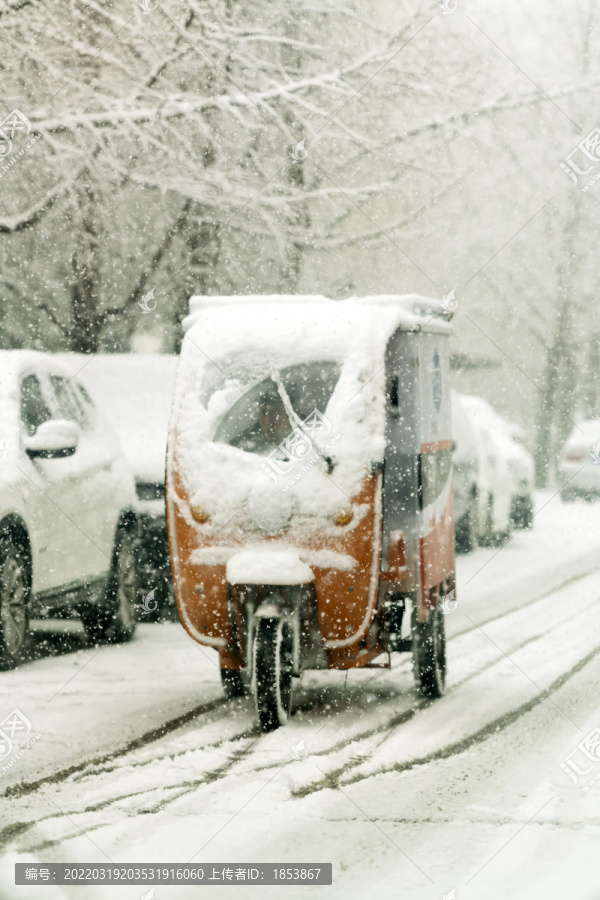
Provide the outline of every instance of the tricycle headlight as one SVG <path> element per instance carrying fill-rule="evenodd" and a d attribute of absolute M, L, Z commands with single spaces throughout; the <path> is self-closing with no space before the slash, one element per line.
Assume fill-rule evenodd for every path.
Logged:
<path fill-rule="evenodd" d="M 336 513 L 334 517 L 335 523 L 339 525 L 345 525 L 352 521 L 353 517 L 353 511 L 351 507 L 341 507 Z"/>
<path fill-rule="evenodd" d="M 191 505 L 190 507 L 191 515 L 195 521 L 201 524 L 205 523 L 209 518 L 209 514 L 202 506 L 198 505 Z"/>

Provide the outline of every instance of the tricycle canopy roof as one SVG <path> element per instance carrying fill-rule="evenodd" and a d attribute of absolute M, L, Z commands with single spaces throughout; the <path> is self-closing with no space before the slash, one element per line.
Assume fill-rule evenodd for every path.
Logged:
<path fill-rule="evenodd" d="M 322 516 L 327 522 L 348 499 L 359 495 L 367 473 L 384 459 L 385 446 L 385 354 L 388 341 L 397 330 L 450 333 L 450 324 L 439 302 L 413 294 L 401 297 L 384 296 L 334 301 L 320 296 L 236 297 L 194 297 L 191 301 L 177 378 L 170 431 L 169 468 L 176 469 L 189 502 L 205 510 L 215 526 L 228 521 L 237 508 L 248 500 L 269 520 L 271 505 L 278 515 L 286 505 L 299 516 Z M 296 451 L 298 471 L 290 469 L 293 445 L 306 450 L 307 463 Z"/>
<path fill-rule="evenodd" d="M 369 356 L 373 363 L 383 358 L 388 339 L 399 328 L 409 331 L 450 331 L 449 316 L 438 301 L 415 294 L 402 295 L 381 295 L 341 300 L 333 300 L 320 295 L 272 295 L 212 297 L 196 296 L 190 299 L 190 314 L 184 321 L 183 326 L 191 341 L 198 343 L 209 352 L 212 359 L 228 357 L 242 348 L 247 352 L 255 349 L 298 361 L 327 358 L 343 359 L 358 352 L 366 363 Z"/>

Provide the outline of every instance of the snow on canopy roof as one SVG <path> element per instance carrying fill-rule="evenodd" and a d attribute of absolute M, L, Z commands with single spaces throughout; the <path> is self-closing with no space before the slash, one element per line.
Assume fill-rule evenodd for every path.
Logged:
<path fill-rule="evenodd" d="M 320 358 L 345 356 L 354 350 L 362 354 L 366 353 L 376 358 L 382 356 L 389 338 L 399 327 L 408 331 L 424 330 L 449 332 L 449 318 L 438 301 L 415 294 L 403 295 L 383 295 L 335 300 L 319 295 L 194 296 L 190 301 L 190 314 L 182 324 L 191 342 L 209 350 L 211 357 L 225 357 L 240 349 L 270 349 L 292 355 L 297 358 Z"/>
<path fill-rule="evenodd" d="M 317 516 L 323 528 L 332 527 L 331 519 L 343 498 L 358 496 L 371 465 L 382 460 L 385 448 L 385 382 L 384 355 L 389 338 L 398 328 L 415 333 L 421 330 L 450 332 L 450 325 L 439 302 L 413 294 L 405 297 L 388 296 L 334 300 L 319 296 L 273 296 L 195 297 L 191 300 L 177 378 L 170 431 L 170 448 L 176 447 L 176 464 L 191 503 L 207 509 L 214 525 L 228 525 L 236 509 L 267 509 L 275 491 L 275 506 L 279 510 L 284 496 L 300 522 L 308 516 L 313 526 Z M 340 362 L 341 374 L 324 410 L 318 410 L 330 426 L 329 442 L 335 447 L 335 479 L 329 478 L 317 461 L 303 473 L 297 468 L 274 486 L 264 470 L 264 457 L 214 439 L 218 423 L 246 389 L 261 382 L 271 369 L 327 360 Z"/>

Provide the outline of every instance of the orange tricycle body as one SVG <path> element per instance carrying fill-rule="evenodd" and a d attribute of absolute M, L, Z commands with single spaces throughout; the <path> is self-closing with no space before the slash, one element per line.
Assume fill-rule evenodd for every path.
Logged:
<path fill-rule="evenodd" d="M 448 338 L 451 326 L 438 303 L 415 295 L 333 301 L 319 297 L 272 297 L 192 298 L 177 379 L 167 461 L 167 503 L 170 547 L 178 610 L 185 629 L 194 640 L 218 651 L 224 687 L 231 696 L 253 690 L 263 728 L 277 727 L 289 713 L 292 678 L 308 668 L 347 668 L 388 665 L 391 651 L 412 649 L 419 686 L 429 694 L 443 691 L 445 651 L 440 599 L 455 590 Z"/>

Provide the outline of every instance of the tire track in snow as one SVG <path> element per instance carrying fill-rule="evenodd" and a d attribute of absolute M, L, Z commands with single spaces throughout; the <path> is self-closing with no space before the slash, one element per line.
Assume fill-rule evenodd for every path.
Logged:
<path fill-rule="evenodd" d="M 225 715 L 231 703 L 224 696 L 193 709 L 130 741 L 121 748 L 81 762 L 30 782 L 23 782 L 6 789 L 5 796 L 17 799 L 33 793 L 44 786 L 60 783 L 74 775 L 98 774 L 112 770 L 105 767 L 98 772 L 86 772 L 89 768 L 102 767 L 160 739 L 200 716 L 221 709 Z M 417 713 L 432 703 L 428 700 L 424 700 L 394 716 L 390 720 L 355 736 L 344 739 L 327 748 L 311 755 L 326 757 L 359 741 L 381 734 L 380 746 L 393 734 L 394 730 L 413 718 Z M 405 768 L 461 752 L 472 742 L 485 739 L 484 734 L 490 726 L 485 726 L 473 735 L 425 757 L 399 764 Z M 342 775 L 364 762 L 364 756 L 348 761 L 340 771 L 331 772 L 324 781 L 298 790 L 293 796 L 302 797 L 328 786 L 330 780 L 335 787 Z M 543 600 L 565 587 L 582 580 L 599 568 L 595 565 L 582 573 L 570 577 L 519 607 L 518 611 Z M 212 781 L 226 777 L 234 767 L 249 755 L 255 741 L 246 751 L 238 754 L 230 763 L 219 766 L 215 771 Z M 0 845 L 4 839 L 29 828 L 29 823 L 13 823 L 0 831 Z M 255 726 L 236 735 L 206 746 L 214 748 L 228 740 L 240 740 L 257 731 Z M 517 717 L 528 712 L 528 703 L 502 716 L 497 721 L 509 723 L 508 716 Z M 510 648 L 510 653 L 533 641 L 544 637 L 557 627 L 553 627 Z M 489 668 L 488 664 L 468 675 L 451 688 L 451 692 Z M 560 678 L 534 700 L 540 702 L 560 687 Z M 511 608 L 481 623 L 498 622 L 516 612 Z M 185 793 L 205 783 L 205 779 L 198 779 L 187 784 Z M 304 702 L 301 708 L 319 712 L 319 701 L 314 704 Z M 477 630 L 475 625 L 456 634 L 453 639 Z M 129 764 L 136 767 L 156 762 L 155 758 L 148 761 L 133 762 Z M 253 772 L 260 772 L 273 767 L 266 765 L 251 768 Z M 173 758 L 191 751 L 187 750 L 165 755 Z M 569 678 L 577 671 L 576 667 L 562 677 Z M 402 771 L 395 766 L 381 771 Z M 370 773 L 355 780 L 360 780 L 380 773 Z M 384 675 L 394 674 L 394 670 L 385 670 Z M 113 798 L 107 805 L 117 802 L 118 798 Z M 587 657 L 581 663 L 582 667 L 588 661 Z M 590 658 L 598 651 L 594 650 Z"/>
<path fill-rule="evenodd" d="M 597 561 L 581 572 L 570 575 L 559 582 L 542 591 L 542 593 L 515 606 L 510 607 L 498 614 L 493 614 L 487 618 L 480 620 L 478 624 L 481 626 L 494 623 L 517 611 L 520 611 L 540 601 L 545 599 L 571 585 L 586 578 L 590 575 L 600 570 L 600 566 Z M 452 634 L 451 639 L 453 640 L 468 633 L 474 629 L 468 626 L 467 627 Z M 585 561 L 589 559 L 591 555 L 587 554 L 583 559 Z"/>
<path fill-rule="evenodd" d="M 600 647 L 596 647 L 567 671 L 563 673 L 547 688 L 518 707 L 496 718 L 472 734 L 422 757 L 418 757 L 362 775 L 344 779 L 343 785 L 352 785 L 391 772 L 401 772 L 460 754 L 504 730 L 556 692 L 599 654 Z M 64 816 L 78 816 L 105 809 L 125 799 L 170 790 L 175 792 L 170 796 L 164 797 L 153 806 L 135 810 L 133 815 L 157 813 L 172 802 L 206 784 L 210 784 L 228 775 L 235 766 L 250 754 L 262 737 L 258 735 L 248 740 L 245 747 L 236 750 L 221 764 L 201 777 L 173 786 L 161 787 L 112 798 L 81 810 L 65 811 Z M 292 792 L 292 798 L 301 799 L 323 789 L 338 789 L 342 776 L 347 776 L 349 768 L 359 765 L 363 760 L 359 758 L 348 762 L 340 769 L 330 773 L 321 781 Z M 380 744 L 388 738 L 393 730 L 411 718 L 422 709 L 432 705 L 433 701 L 425 700 L 392 718 Z M 81 832 L 77 831 L 70 835 L 64 835 L 57 839 L 21 847 L 21 851 L 32 853 L 47 850 L 79 836 Z M 38 819 L 29 823 L 15 823 L 0 834 L 0 841 L 5 832 L 14 839 L 45 819 Z M 487 664 L 452 687 L 452 691 L 489 669 Z M 112 820 L 86 825 L 86 832 L 98 830 L 108 824 L 112 824 Z M 325 756 L 335 749 L 331 747 L 314 755 Z M 339 741 L 336 747 L 342 749 L 350 744 Z M 352 739 L 352 743 L 366 737 L 367 733 Z M 48 820 L 62 818 L 55 814 L 44 818 Z M 251 771 L 261 771 L 273 766 L 263 766 Z M 534 638 L 521 642 L 521 646 L 530 643 Z M 370 734 L 377 733 L 378 729 L 373 729 Z M 545 637 L 550 632 L 545 632 L 541 637 Z"/>
<path fill-rule="evenodd" d="M 323 758 L 379 735 L 382 739 L 377 742 L 375 749 L 379 748 L 392 736 L 396 729 L 408 722 L 418 713 L 434 704 L 435 700 L 417 697 L 411 706 L 394 715 L 387 721 L 367 730 L 343 739 L 310 755 Z M 260 739 L 260 734 L 242 751 L 237 751 L 229 759 L 214 770 L 188 782 L 177 782 L 186 789 L 161 801 L 157 809 L 174 801 L 179 797 L 203 785 L 226 777 L 237 764 L 247 758 Z M 301 797 L 328 787 L 334 788 L 341 777 L 362 764 L 373 752 L 372 748 L 367 755 L 360 754 L 347 760 L 341 767 L 328 774 L 326 778 L 298 790 L 292 796 Z M 128 753 L 151 742 L 145 738 L 159 739 L 166 733 L 180 727 L 182 718 L 188 720 L 194 715 L 193 711 L 177 719 L 158 728 L 127 746 L 124 750 L 114 752 L 106 762 L 124 758 Z M 534 634 L 510 646 L 506 652 L 512 654 L 531 643 L 542 639 L 570 620 L 570 615 L 542 632 Z M 502 662 L 504 656 L 499 656 L 491 663 L 487 661 L 453 685 L 447 693 L 451 694 L 468 682 L 488 671 L 491 665 Z M 331 697 L 327 696 L 324 700 L 304 698 L 301 708 L 312 712 L 327 711 L 331 705 Z M 258 728 L 254 727 L 197 749 L 215 749 L 223 743 L 245 739 L 256 733 Z M 156 763 L 157 757 L 146 760 L 127 762 L 128 767 L 137 768 Z M 274 764 L 253 766 L 241 774 L 259 773 L 271 769 Z M 181 751 L 165 754 L 166 758 L 173 759 L 193 751 L 197 748 L 187 748 Z M 400 666 L 395 670 L 383 670 L 374 677 L 388 678 L 398 673 Z M 103 806 L 109 806 L 132 795 L 127 794 L 103 802 Z M 101 776 L 118 768 L 104 766 L 92 774 Z M 221 701 L 212 701 L 211 709 L 222 705 L 225 712 L 228 702 L 223 697 Z M 353 694 L 347 693 L 347 709 L 351 708 Z M 586 605 L 578 614 L 582 614 L 594 606 L 595 602 Z M 498 621 L 514 612 L 513 610 L 494 618 Z M 174 790 L 176 786 L 163 786 L 160 790 Z M 157 790 L 137 792 L 140 796 Z M 409 694 L 400 692 L 400 696 L 408 698 Z M 154 807 L 144 811 L 153 813 Z M 208 705 L 202 710 L 209 713 Z M 580 577 L 586 577 L 591 573 L 587 572 Z M 569 583 L 580 579 L 568 579 Z M 477 631 L 476 626 L 468 631 Z M 93 812 L 93 807 L 85 810 Z M 66 771 L 65 777 L 72 773 Z"/>
<path fill-rule="evenodd" d="M 436 703 L 436 699 L 422 698 L 417 695 L 412 706 L 394 715 L 386 722 L 352 736 L 343 739 L 324 749 L 313 751 L 310 756 L 324 758 L 374 737 L 381 736 L 381 738 L 369 752 L 369 756 L 391 738 L 396 730 L 420 712 Z M 449 696 L 464 685 L 481 675 L 489 671 L 491 666 L 503 662 L 505 655 L 500 655 L 492 662 L 486 661 L 479 667 L 452 685 L 446 692 L 445 696 Z M 506 653 L 512 654 L 537 641 L 546 637 L 562 625 L 572 620 L 570 615 L 540 634 L 532 635 L 510 646 Z M 333 777 L 337 778 L 360 765 L 368 758 L 360 754 L 347 760 L 339 769 L 332 772 L 323 780 L 322 787 L 314 787 L 315 791 L 331 785 L 325 784 Z M 262 772 L 272 768 L 272 764 L 256 767 L 253 771 Z M 314 791 L 307 785 L 293 796 L 301 796 L 303 790 L 308 794 Z M 598 606 L 595 601 L 583 608 L 579 614 L 585 613 L 589 608 Z M 401 691 L 400 696 L 408 698 L 409 694 Z M 476 631 L 476 627 L 469 630 Z"/>
<path fill-rule="evenodd" d="M 472 734 L 421 757 L 415 757 L 404 762 L 382 767 L 374 771 L 349 778 L 343 781 L 344 786 L 355 784 L 391 772 L 401 772 L 439 760 L 458 755 L 502 731 L 550 697 L 594 659 L 600 652 L 599 645 L 566 672 L 560 675 L 549 687 L 544 689 L 537 695 L 514 709 L 499 716 Z M 299 799 L 326 788 L 337 789 L 340 785 L 342 775 L 346 774 L 350 766 L 346 765 L 341 769 L 328 775 L 318 782 L 292 792 L 292 796 Z M 360 764 L 361 760 L 354 765 Z"/>
<path fill-rule="evenodd" d="M 210 784 L 223 777 L 242 759 L 250 753 L 261 737 L 257 735 L 248 740 L 246 746 L 233 751 L 224 762 L 194 779 L 183 782 L 179 781 L 174 785 L 162 785 L 115 796 L 84 807 L 83 809 L 68 809 L 35 818 L 28 822 L 18 822 L 10 824 L 0 831 L 0 846 L 9 844 L 43 822 L 65 818 L 80 816 L 102 811 L 124 801 L 157 793 L 172 792 L 170 796 L 163 797 L 152 806 L 142 806 L 131 813 L 125 812 L 124 816 L 156 813 L 179 798 L 205 784 Z M 63 835 L 55 840 L 48 839 L 34 845 L 27 845 L 22 842 L 19 846 L 20 852 L 38 852 L 61 844 L 80 835 L 80 831 L 76 831 L 71 835 Z M 103 821 L 86 826 L 85 831 L 96 830 L 112 823 L 114 819 Z M 248 737 L 247 733 L 232 740 L 238 740 Z M 93 776 L 107 774 L 106 770 L 99 773 L 93 772 Z"/>
<path fill-rule="evenodd" d="M 418 713 L 435 704 L 435 700 L 421 697 L 413 692 L 399 691 L 399 696 L 405 698 L 414 697 L 410 707 L 394 714 L 385 722 L 341 740 L 321 750 L 315 751 L 310 755 L 317 757 L 326 757 L 380 734 L 381 740 L 377 742 L 376 748 L 380 747 L 392 736 L 396 729 L 408 722 Z M 511 644 L 504 652 L 508 655 L 513 654 L 533 643 L 542 640 L 572 620 L 572 613 L 554 623 L 544 631 L 533 634 Z M 307 692 L 314 691 L 327 694 L 324 699 L 305 697 L 296 709 L 311 713 L 327 712 L 332 705 L 331 688 L 306 688 Z M 488 671 L 491 665 L 503 662 L 504 655 L 499 655 L 493 662 L 487 661 L 451 686 L 446 695 L 452 694 L 464 685 Z M 383 669 L 371 678 L 364 687 L 381 678 L 388 680 L 399 674 L 403 663 L 410 663 L 405 654 L 401 654 L 400 663 L 395 669 Z M 336 773 L 338 777 L 361 764 L 366 757 L 360 755 L 351 759 Z M 212 780 L 216 780 L 229 774 L 231 769 L 249 755 L 247 751 L 217 773 Z M 596 567 L 577 576 L 566 579 L 552 594 L 577 581 L 587 577 L 595 571 Z M 351 710 L 357 692 L 344 688 L 346 711 Z M 273 763 L 253 767 L 242 774 L 259 773 L 273 769 Z M 258 730 L 254 727 L 226 740 L 238 740 L 249 736 Z M 587 611 L 597 607 L 597 601 L 592 601 L 581 608 L 577 615 L 584 615 Z M 484 623 L 497 622 L 509 615 L 514 614 L 516 610 L 509 610 Z M 155 759 L 128 764 L 135 767 L 154 763 Z M 546 597 L 537 597 L 532 601 L 519 608 L 518 612 Z M 191 751 L 187 749 L 167 756 L 174 759 Z M 476 625 L 462 632 L 461 636 L 478 630 Z M 199 779 L 193 784 L 203 784 L 205 780 Z M 219 741 L 206 747 L 218 747 Z M 393 703 L 395 699 L 383 702 Z M 253 744 L 259 743 L 259 736 Z"/>
<path fill-rule="evenodd" d="M 129 761 L 125 758 L 128 750 L 116 759 L 108 762 L 122 762 L 129 769 L 139 769 L 167 760 L 173 761 L 190 753 L 217 749 L 227 743 L 242 740 L 257 734 L 258 728 L 256 724 L 233 735 L 228 735 L 215 741 L 209 741 L 196 747 L 187 747 L 181 750 L 166 751 L 162 756 L 155 756 L 145 759 Z M 93 772 L 85 772 L 79 773 L 79 778 L 85 778 L 90 775 L 99 776 L 113 772 L 118 772 L 121 767 L 116 764 L 95 767 Z M 208 727 L 215 724 L 214 720 L 209 723 L 201 723 L 200 727 Z M 222 720 L 217 718 L 216 723 Z"/>
<path fill-rule="evenodd" d="M 154 814 L 181 797 L 191 792 L 202 785 L 211 784 L 216 781 L 227 776 L 236 765 L 249 754 L 260 740 L 260 736 L 257 736 L 253 739 L 248 741 L 247 746 L 233 752 L 228 759 L 220 766 L 210 772 L 206 773 L 202 778 L 195 779 L 182 785 L 184 789 L 179 792 L 176 796 L 165 798 L 153 807 L 140 810 L 146 814 Z"/>
<path fill-rule="evenodd" d="M 42 777 L 34 781 L 24 782 L 8 787 L 4 793 L 4 797 L 18 798 L 34 792 L 45 785 L 55 784 L 65 780 L 75 774 L 82 773 L 89 767 L 101 766 L 154 742 L 192 721 L 198 716 L 226 706 L 228 702 L 225 697 L 221 697 L 207 703 L 200 705 L 189 711 L 172 719 L 136 738 L 131 739 L 124 747 L 80 762 L 66 768 Z"/>

